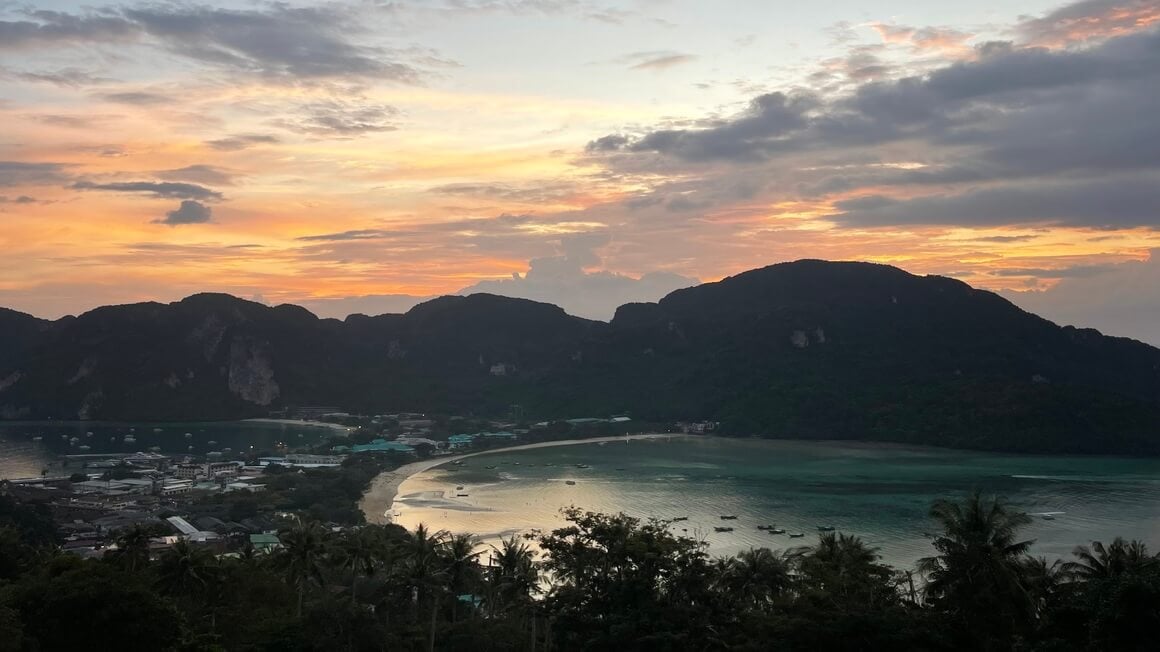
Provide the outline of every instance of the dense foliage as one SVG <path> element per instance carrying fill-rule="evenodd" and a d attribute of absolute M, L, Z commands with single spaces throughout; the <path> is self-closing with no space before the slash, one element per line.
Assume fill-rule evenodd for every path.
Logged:
<path fill-rule="evenodd" d="M 671 524 L 569 509 L 566 527 L 525 540 L 514 537 L 483 550 L 470 535 L 369 525 L 333 532 L 305 521 L 281 532 L 282 548 L 263 555 L 250 550 L 220 557 L 184 541 L 151 556 L 147 531 L 128 529 L 104 558 L 88 561 L 55 552 L 40 515 L 10 501 L 0 504 L 0 559 L 11 560 L 0 577 L 0 650 L 132 649 L 171 650 L 667 650 L 1151 650 L 1160 624 L 1160 561 L 1138 542 L 1095 543 L 1077 548 L 1071 561 L 1051 563 L 1028 556 L 1018 532 L 1027 519 L 999 501 L 974 495 L 959 503 L 939 501 L 931 513 L 943 528 L 916 572 L 897 571 L 881 564 L 875 550 L 855 536 L 825 532 L 813 546 L 783 550 L 751 549 L 731 558 L 712 559 L 701 542 L 675 535 Z"/>
<path fill-rule="evenodd" d="M 1160 454 L 1160 351 L 1144 344 L 1054 324 L 1024 312 L 998 296 L 947 278 L 914 276 L 883 265 L 798 260 L 672 293 L 655 304 L 627 304 L 609 324 L 571 317 L 555 306 L 488 295 L 439 298 L 401 315 L 322 320 L 294 306 L 269 307 L 223 295 L 197 295 L 176 303 L 108 307 L 53 322 L 0 311 L 0 339 L 11 346 L 0 357 L 0 418 L 180 419 L 261 416 L 282 406 L 331 405 L 362 414 L 411 411 L 503 417 L 517 404 L 530 420 L 624 414 L 643 421 L 720 421 L 725 433 L 786 438 L 860 439 L 1014 451 Z"/>

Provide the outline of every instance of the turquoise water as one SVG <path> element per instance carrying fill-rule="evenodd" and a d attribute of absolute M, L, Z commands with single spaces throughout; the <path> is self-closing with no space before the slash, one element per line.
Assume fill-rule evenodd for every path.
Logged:
<path fill-rule="evenodd" d="M 54 475 L 60 473 L 65 456 L 72 455 L 115 453 L 127 454 L 157 448 L 166 453 L 177 454 L 185 453 L 204 454 L 214 451 L 273 450 L 281 442 L 291 447 L 323 441 L 334 432 L 328 428 L 308 425 L 253 422 L 171 423 L 39 422 L 0 422 L 0 478 L 38 477 L 46 467 Z M 79 467 L 79 463 L 71 463 L 70 467 Z M 125 441 L 126 435 L 136 441 Z"/>
<path fill-rule="evenodd" d="M 884 561 L 903 568 L 932 552 L 926 536 L 937 528 L 926 516 L 931 502 L 939 497 L 960 497 L 975 488 L 1006 496 L 1023 510 L 1036 515 L 1025 536 L 1036 539 L 1033 553 L 1054 558 L 1068 555 L 1074 546 L 1118 536 L 1141 539 L 1160 549 L 1160 460 L 1101 457 L 1022 456 L 856 444 L 674 437 L 670 440 L 589 444 L 484 455 L 466 460 L 463 467 L 443 466 L 417 475 L 402 484 L 394 508 L 396 521 L 409 528 L 423 521 L 436 528 L 475 533 L 490 543 L 507 534 L 561 526 L 559 509 L 572 504 L 590 510 L 660 518 L 687 516 L 687 521 L 672 524 L 675 531 L 706 540 L 713 554 L 731 554 L 753 546 L 784 547 L 815 542 L 819 525 L 858 535 L 881 551 Z M 755 529 L 765 523 L 807 535 L 799 540 Z M 734 526 L 734 532 L 716 533 L 714 526 Z M 735 521 L 721 521 L 722 514 L 739 516 Z"/>

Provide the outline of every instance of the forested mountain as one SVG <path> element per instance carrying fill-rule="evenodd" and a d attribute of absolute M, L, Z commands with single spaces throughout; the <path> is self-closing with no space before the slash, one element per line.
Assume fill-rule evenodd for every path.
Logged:
<path fill-rule="evenodd" d="M 798 260 L 672 293 L 657 303 L 622 305 L 611 324 L 575 318 L 550 305 L 489 295 L 439 298 L 403 314 L 323 320 L 296 306 L 270 307 L 224 295 L 198 294 L 176 303 L 111 306 L 51 323 L 9 311 L 0 313 L 0 415 L 7 418 L 108 419 L 208 419 L 259 416 L 284 406 L 333 405 L 352 411 L 430 411 L 501 415 L 517 402 L 528 416 L 543 418 L 623 413 L 654 420 L 718 420 L 726 432 L 776 437 L 860 439 L 1026 451 L 1160 453 L 1160 350 L 1138 342 L 1054 324 L 1023 311 L 998 296 L 943 277 L 917 277 L 891 266 Z"/>

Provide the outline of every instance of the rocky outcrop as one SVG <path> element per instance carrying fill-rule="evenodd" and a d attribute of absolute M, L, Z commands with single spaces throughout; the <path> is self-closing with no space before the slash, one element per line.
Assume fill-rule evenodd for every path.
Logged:
<path fill-rule="evenodd" d="M 233 339 L 230 348 L 228 372 L 228 386 L 230 392 L 248 402 L 263 406 L 271 405 L 280 393 L 280 389 L 274 378 L 274 372 L 268 345 L 259 342 L 252 337 L 241 336 Z"/>

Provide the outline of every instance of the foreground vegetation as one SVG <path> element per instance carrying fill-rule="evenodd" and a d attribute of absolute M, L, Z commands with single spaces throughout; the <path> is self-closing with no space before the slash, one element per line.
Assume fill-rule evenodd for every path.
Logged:
<path fill-rule="evenodd" d="M 0 651 L 85 649 L 220 650 L 848 650 L 1152 650 L 1160 627 L 1160 560 L 1139 543 L 1122 541 L 1077 548 L 1072 560 L 1051 562 L 1026 555 L 1030 544 L 1018 535 L 1029 519 L 998 500 L 973 495 L 960 502 L 937 502 L 930 513 L 943 529 L 914 571 L 897 571 L 880 563 L 876 551 L 854 536 L 827 532 L 813 546 L 783 550 L 753 549 L 731 558 L 710 558 L 703 543 L 674 535 L 666 522 L 642 522 L 632 517 L 566 510 L 567 526 L 528 541 L 512 537 L 499 546 L 483 550 L 470 535 L 369 525 L 333 532 L 304 521 L 281 532 L 281 550 L 219 557 L 183 541 L 151 559 L 147 534 L 130 528 L 103 559 L 86 561 L 56 552 L 48 514 L 7 501 L 0 512 Z"/>

